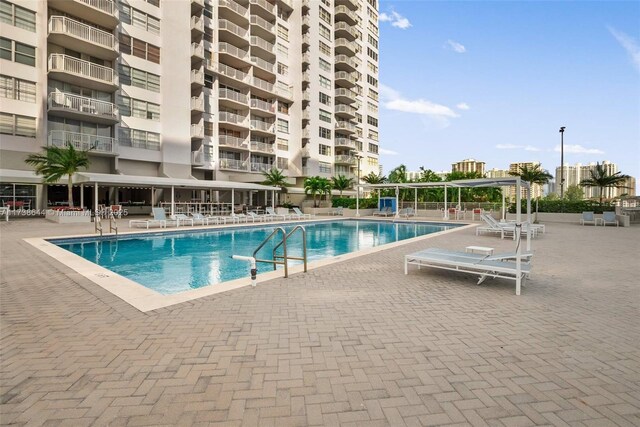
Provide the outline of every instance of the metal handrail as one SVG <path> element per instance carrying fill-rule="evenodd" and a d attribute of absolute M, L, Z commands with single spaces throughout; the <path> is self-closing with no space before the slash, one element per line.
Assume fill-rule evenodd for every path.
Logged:
<path fill-rule="evenodd" d="M 279 264 L 284 265 L 284 277 L 287 278 L 288 276 L 288 266 L 286 261 L 287 259 L 286 254 L 287 256 L 286 239 L 287 234 L 283 227 L 276 227 L 273 231 L 254 251 L 252 255 L 256 262 L 260 262 L 269 263 L 273 264 L 274 270 L 276 270 L 276 265 Z M 257 253 L 278 233 L 282 233 L 282 242 L 284 254 L 284 258 L 281 262 L 275 259 L 271 260 L 263 260 L 256 257 Z"/>
<path fill-rule="evenodd" d="M 114 232 L 115 230 L 115 235 L 117 239 L 118 233 L 118 228 L 117 223 L 114 216 L 113 212 L 110 213 L 109 222 L 109 227 L 110 231 L 108 232 Z"/>
<path fill-rule="evenodd" d="M 307 257 L 306 234 L 306 230 L 302 225 L 297 225 L 286 235 L 282 242 L 279 243 L 274 247 L 272 252 L 274 260 L 278 258 L 282 258 L 285 265 L 289 259 L 296 260 L 302 260 L 304 265 L 304 272 L 307 272 Z M 302 234 L 302 239 L 303 257 L 295 257 L 287 256 L 286 247 L 286 240 L 290 238 L 296 230 L 300 230 Z M 282 256 L 276 255 L 276 251 L 282 244 L 284 251 Z M 274 268 L 275 270 L 275 263 Z"/>
<path fill-rule="evenodd" d="M 99 232 L 101 237 L 102 237 L 103 233 L 101 218 L 97 210 L 96 211 L 94 215 L 94 233 L 95 233 Z"/>

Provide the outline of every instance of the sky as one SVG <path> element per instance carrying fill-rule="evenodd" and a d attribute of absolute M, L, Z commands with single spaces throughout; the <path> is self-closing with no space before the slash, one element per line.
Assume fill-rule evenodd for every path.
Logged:
<path fill-rule="evenodd" d="M 564 125 L 564 158 L 566 164 L 587 163 L 608 160 L 617 164 L 622 173 L 640 178 L 640 2 L 553 1 L 470 1 L 380 0 L 380 155 L 384 174 L 400 164 L 405 164 L 409 170 L 417 170 L 420 166 L 437 171 L 450 171 L 452 163 L 469 158 L 485 161 L 487 168 L 507 169 L 511 162 L 538 161 L 553 174 L 560 165 L 560 127 Z"/>

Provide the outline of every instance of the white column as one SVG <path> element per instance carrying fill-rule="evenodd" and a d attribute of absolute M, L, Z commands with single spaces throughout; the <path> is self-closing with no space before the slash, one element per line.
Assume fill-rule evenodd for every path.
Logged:
<path fill-rule="evenodd" d="M 395 217 L 398 218 L 399 218 L 399 188 L 400 187 L 396 186 L 395 197 L 396 195 L 396 208 Z"/>
<path fill-rule="evenodd" d="M 501 187 L 502 201 L 501 219 L 504 221 L 506 221 L 506 215 L 505 196 L 505 188 L 507 187 Z"/>
<path fill-rule="evenodd" d="M 418 192 L 418 188 L 416 187 L 414 190 L 414 215 L 417 216 L 418 204 L 417 196 Z"/>
<path fill-rule="evenodd" d="M 175 210 L 175 187 L 173 186 L 171 186 L 171 202 L 170 215 L 172 215 L 173 217 Z"/>
<path fill-rule="evenodd" d="M 268 192 L 266 189 L 264 192 L 264 203 L 265 209 L 268 205 Z"/>
<path fill-rule="evenodd" d="M 152 185 L 151 190 L 151 198 L 150 203 L 151 207 L 153 207 L 155 203 L 155 189 Z"/>
<path fill-rule="evenodd" d="M 527 251 L 531 251 L 531 229 L 532 225 L 531 210 L 531 183 L 529 183 L 529 185 L 527 193 Z"/>
<path fill-rule="evenodd" d="M 233 188 L 231 190 L 231 212 L 232 214 L 235 213 L 234 204 L 235 206 L 235 192 Z"/>
<path fill-rule="evenodd" d="M 516 295 L 520 295 L 521 291 L 521 252 L 520 237 L 521 239 L 520 229 L 516 226 L 514 230 L 514 236 L 516 240 L 517 244 L 516 253 Z M 522 222 L 521 211 L 521 184 L 519 176 L 516 182 L 516 224 L 521 226 Z"/>
<path fill-rule="evenodd" d="M 459 187 L 458 190 L 458 209 L 461 209 L 461 187 Z"/>
<path fill-rule="evenodd" d="M 94 185 L 94 215 L 97 214 L 99 214 L 98 211 L 99 197 L 98 190 L 98 184 L 97 181 Z"/>
<path fill-rule="evenodd" d="M 80 207 L 84 209 L 84 185 L 82 184 L 80 184 Z"/>
<path fill-rule="evenodd" d="M 272 190 L 272 208 L 276 209 L 275 208 L 275 190 Z"/>
<path fill-rule="evenodd" d="M 443 219 L 448 220 L 449 218 L 447 202 L 447 186 L 445 183 L 444 188 L 444 214 Z"/>
<path fill-rule="evenodd" d="M 356 199 L 356 217 L 358 217 L 360 216 L 359 211 L 359 196 L 360 186 L 358 185 L 356 185 L 356 192 L 357 190 Z"/>

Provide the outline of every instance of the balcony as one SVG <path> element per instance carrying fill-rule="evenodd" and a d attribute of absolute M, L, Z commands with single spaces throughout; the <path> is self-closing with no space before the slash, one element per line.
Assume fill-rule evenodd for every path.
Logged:
<path fill-rule="evenodd" d="M 243 67 L 250 63 L 250 59 L 247 51 L 241 49 L 229 43 L 222 42 L 218 44 L 219 55 L 227 55 L 226 58 L 227 65 L 238 67 Z"/>
<path fill-rule="evenodd" d="M 356 131 L 356 127 L 354 124 L 347 121 L 337 121 L 335 125 L 335 130 L 339 132 L 346 133 L 355 133 Z"/>
<path fill-rule="evenodd" d="M 113 69 L 108 67 L 103 66 L 62 54 L 50 54 L 48 62 L 48 73 L 51 78 L 76 85 L 80 85 L 92 89 L 111 92 L 116 90 L 118 86 L 118 80 Z"/>
<path fill-rule="evenodd" d="M 344 5 L 336 6 L 334 10 L 335 21 L 337 22 L 342 21 L 346 22 L 351 25 L 355 25 L 358 23 L 358 19 L 357 15 Z"/>
<path fill-rule="evenodd" d="M 302 18 L 302 26 L 303 34 L 307 32 L 309 30 L 310 26 L 310 19 L 308 15 L 304 15 Z"/>
<path fill-rule="evenodd" d="M 343 5 L 347 6 L 349 8 L 354 11 L 356 11 L 360 8 L 356 0 L 335 0 L 335 2 L 334 2 L 336 6 Z"/>
<path fill-rule="evenodd" d="M 265 0 L 250 0 L 251 12 L 253 14 L 257 14 L 262 16 L 268 19 L 272 19 L 276 16 L 274 15 L 275 11 L 275 5 L 270 3 Z"/>
<path fill-rule="evenodd" d="M 343 88 L 336 88 L 335 91 L 335 100 L 343 103 L 350 104 L 356 102 L 357 94 L 353 91 L 349 89 Z"/>
<path fill-rule="evenodd" d="M 308 147 L 303 147 L 301 150 L 301 157 L 304 158 L 309 158 L 311 157 L 310 150 Z"/>
<path fill-rule="evenodd" d="M 338 70 L 351 72 L 356 71 L 360 65 L 360 61 L 354 57 L 350 57 L 344 54 L 340 54 L 335 56 L 335 65 Z"/>
<path fill-rule="evenodd" d="M 190 25 L 191 31 L 193 36 L 200 34 L 204 34 L 204 19 L 198 16 L 192 16 L 191 18 Z"/>
<path fill-rule="evenodd" d="M 228 159 L 221 158 L 219 161 L 219 169 L 224 170 L 247 171 L 247 160 Z"/>
<path fill-rule="evenodd" d="M 267 163 L 251 162 L 250 165 L 250 171 L 253 172 L 257 172 L 261 173 L 268 172 L 272 169 L 274 165 L 272 164 Z"/>
<path fill-rule="evenodd" d="M 245 130 L 249 127 L 246 116 L 224 111 L 219 113 L 218 118 L 219 122 L 228 125 L 225 127 L 229 127 L 234 129 L 241 128 L 237 130 Z"/>
<path fill-rule="evenodd" d="M 94 23 L 104 28 L 113 29 L 117 28 L 119 15 L 115 0 L 48 0 L 47 5 L 48 7 L 74 16 L 87 22 Z"/>
<path fill-rule="evenodd" d="M 274 24 L 260 17 L 261 16 L 251 15 L 250 20 L 250 24 L 260 31 L 266 32 L 265 37 L 269 37 L 269 38 L 273 36 L 274 28 Z"/>
<path fill-rule="evenodd" d="M 248 104 L 248 97 L 247 95 L 228 89 L 224 88 L 218 90 L 219 100 L 222 104 L 230 105 L 235 108 L 247 108 Z M 223 103 L 222 101 L 227 101 Z"/>
<path fill-rule="evenodd" d="M 77 150 L 88 151 L 92 154 L 117 156 L 117 142 L 115 138 L 94 135 L 90 134 L 69 132 L 58 130 L 49 131 L 47 143 L 49 147 L 53 146 L 62 148 L 72 146 Z"/>
<path fill-rule="evenodd" d="M 275 149 L 273 144 L 256 141 L 251 141 L 250 143 L 250 147 L 251 151 L 269 154 L 275 154 Z"/>
<path fill-rule="evenodd" d="M 191 53 L 192 61 L 203 60 L 204 58 L 204 47 L 203 43 L 192 43 L 191 46 Z"/>
<path fill-rule="evenodd" d="M 190 133 L 191 140 L 192 139 L 204 139 L 204 127 L 200 125 L 196 124 L 191 124 Z"/>
<path fill-rule="evenodd" d="M 115 38 L 113 34 L 63 16 L 51 16 L 48 25 L 48 41 L 81 52 L 83 52 L 95 57 L 109 59 L 115 59 L 118 55 Z"/>
<path fill-rule="evenodd" d="M 242 71 L 224 64 L 218 63 L 213 63 L 212 69 L 219 74 L 244 83 L 248 83 L 249 79 L 249 75 Z M 207 65 L 209 68 L 209 61 Z"/>
<path fill-rule="evenodd" d="M 308 34 L 304 34 L 302 38 L 302 45 L 304 49 L 307 49 L 309 46 L 310 48 L 310 35 Z"/>
<path fill-rule="evenodd" d="M 348 119 L 352 119 L 356 117 L 356 110 L 355 108 L 350 106 L 351 105 L 340 104 L 336 104 L 335 106 L 334 113 L 338 116 L 347 117 Z"/>
<path fill-rule="evenodd" d="M 191 0 L 191 14 L 193 14 L 201 12 L 203 8 L 204 10 L 205 5 L 205 1 L 203 0 Z"/>
<path fill-rule="evenodd" d="M 204 98 L 202 95 L 198 97 L 191 97 L 190 103 L 190 107 L 192 115 L 195 113 L 196 114 L 201 113 L 205 111 L 204 104 Z"/>
<path fill-rule="evenodd" d="M 274 93 L 274 85 L 271 83 L 265 80 L 261 79 L 257 77 L 253 77 L 252 84 L 253 86 L 270 93 Z"/>
<path fill-rule="evenodd" d="M 310 132 L 308 128 L 304 128 L 302 131 L 302 135 L 301 138 L 304 139 L 310 139 Z"/>
<path fill-rule="evenodd" d="M 309 176 L 310 174 L 310 170 L 308 166 L 303 166 L 301 169 L 303 177 L 304 176 Z"/>
<path fill-rule="evenodd" d="M 218 0 L 219 12 L 220 16 L 226 15 L 227 13 L 232 12 L 233 15 L 241 17 L 248 21 L 248 9 L 240 5 L 234 0 Z"/>
<path fill-rule="evenodd" d="M 357 83 L 357 79 L 355 73 L 351 73 L 344 71 L 339 71 L 335 73 L 335 83 L 341 86 L 350 88 L 355 86 Z"/>
<path fill-rule="evenodd" d="M 307 121 L 311 120 L 310 119 L 310 114 L 308 109 L 304 109 L 302 113 L 302 120 Z"/>
<path fill-rule="evenodd" d="M 204 86 L 204 75 L 203 71 L 199 70 L 195 70 L 193 69 L 191 70 L 190 79 L 192 88 L 194 88 L 200 86 Z"/>
<path fill-rule="evenodd" d="M 302 81 L 305 82 L 310 82 L 310 73 L 307 71 L 306 71 L 302 73 Z"/>
<path fill-rule="evenodd" d="M 335 164 L 354 165 L 358 162 L 357 161 L 356 157 L 349 155 L 336 155 L 334 161 Z"/>
<path fill-rule="evenodd" d="M 359 50 L 359 49 L 356 43 L 350 41 L 345 38 L 339 38 L 334 41 L 334 46 L 336 54 L 344 54 L 348 56 L 354 56 Z"/>
<path fill-rule="evenodd" d="M 277 87 L 276 91 L 277 95 L 281 98 L 282 98 L 286 100 L 292 100 L 293 98 L 292 92 L 290 88 Z"/>
<path fill-rule="evenodd" d="M 265 121 L 257 120 L 252 120 L 250 121 L 251 129 L 252 131 L 265 132 L 263 133 L 274 134 L 275 132 L 274 127 L 275 127 L 274 123 Z"/>
<path fill-rule="evenodd" d="M 249 146 L 248 142 L 246 138 L 242 138 L 225 135 L 220 135 L 219 138 L 219 145 L 220 147 L 240 149 L 241 150 L 249 150 Z"/>
<path fill-rule="evenodd" d="M 225 41 L 231 41 L 235 43 L 240 42 L 244 42 L 248 41 L 248 30 L 243 28 L 232 22 L 228 20 L 224 19 L 218 19 L 218 26 L 220 33 L 220 40 L 224 42 Z"/>
<path fill-rule="evenodd" d="M 69 93 L 57 92 L 51 92 L 48 97 L 48 111 L 51 115 L 105 124 L 113 124 L 119 122 L 119 114 L 117 106 L 110 102 L 102 101 L 88 97 L 81 96 Z"/>
<path fill-rule="evenodd" d="M 255 36 L 251 36 L 250 41 L 252 48 L 252 53 L 259 53 L 261 51 L 266 54 L 265 57 L 272 59 L 275 57 L 274 52 L 275 49 L 274 44 L 267 41 L 259 37 Z"/>
<path fill-rule="evenodd" d="M 267 61 L 261 58 L 255 57 L 256 56 L 251 56 L 251 61 L 253 64 L 261 69 L 266 71 L 272 74 L 274 73 L 274 64 Z"/>
<path fill-rule="evenodd" d="M 213 158 L 211 154 L 208 150 L 206 151 L 202 148 L 196 151 L 192 151 L 192 166 L 201 167 L 205 167 L 203 166 L 209 165 L 213 162 Z"/>
<path fill-rule="evenodd" d="M 310 54 L 308 53 L 303 53 L 302 56 L 302 64 L 310 65 Z"/>
<path fill-rule="evenodd" d="M 343 148 L 348 148 L 354 150 L 357 148 L 357 144 L 355 140 L 353 140 L 346 138 L 340 137 L 336 137 L 334 140 L 334 145 L 337 149 L 338 147 Z"/>
<path fill-rule="evenodd" d="M 302 94 L 302 98 L 303 102 L 310 102 L 310 95 L 309 91 L 304 91 Z"/>
<path fill-rule="evenodd" d="M 250 106 L 252 109 L 256 109 L 261 111 L 270 113 L 275 114 L 275 104 L 258 99 L 252 98 L 250 101 Z"/>
<path fill-rule="evenodd" d="M 335 37 L 340 38 L 345 38 L 350 41 L 355 41 L 358 37 L 358 31 L 353 27 L 345 22 L 336 22 L 334 26 L 334 33 Z"/>

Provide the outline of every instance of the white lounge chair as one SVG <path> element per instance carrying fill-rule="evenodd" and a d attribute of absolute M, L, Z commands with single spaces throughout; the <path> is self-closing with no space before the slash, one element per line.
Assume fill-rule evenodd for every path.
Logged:
<path fill-rule="evenodd" d="M 531 270 L 531 262 L 521 262 L 520 277 L 518 277 L 516 262 L 511 261 L 518 255 L 512 253 L 506 254 L 500 254 L 485 256 L 477 254 L 462 253 L 454 251 L 449 251 L 445 249 L 432 248 L 411 254 L 405 256 L 405 274 L 408 274 L 408 266 L 411 264 L 421 267 L 428 267 L 468 273 L 480 276 L 478 283 L 479 285 L 488 278 L 503 278 L 512 280 L 523 279 L 527 278 Z M 531 254 L 520 254 L 525 260 L 530 260 Z"/>
<path fill-rule="evenodd" d="M 582 217 L 580 220 L 580 224 L 583 225 L 591 224 L 596 225 L 596 221 L 594 212 L 589 212 L 585 211 L 583 212 L 582 213 Z"/>
<path fill-rule="evenodd" d="M 605 211 L 607 212 L 603 212 L 603 217 L 601 218 L 597 218 L 595 223 L 600 222 L 603 226 L 610 225 L 614 225 L 619 228 L 619 221 L 617 220 L 616 213 L 613 211 Z"/>
<path fill-rule="evenodd" d="M 499 222 L 489 214 L 485 214 L 484 219 L 492 224 L 496 226 L 507 227 L 511 227 L 515 226 L 516 222 L 512 220 L 508 222 Z M 546 229 L 545 224 L 531 224 L 531 229 L 536 236 L 540 232 L 545 233 Z M 523 235 L 526 235 L 527 225 L 530 223 L 527 221 L 521 222 L 523 231 L 522 232 Z"/>
<path fill-rule="evenodd" d="M 372 215 L 375 216 L 384 216 L 386 217 L 393 214 L 390 207 L 387 206 L 382 208 L 377 211 L 374 211 Z"/>
<path fill-rule="evenodd" d="M 481 214 L 481 218 L 488 225 L 476 228 L 476 235 L 480 235 L 486 233 L 499 234 L 503 240 L 505 236 L 515 239 L 516 223 L 502 223 L 495 220 L 494 218 L 487 214 Z M 535 238 L 537 235 L 538 231 L 543 231 L 544 226 L 538 225 L 531 225 L 531 236 Z M 522 236 L 527 234 L 528 222 L 522 225 L 520 232 Z"/>
<path fill-rule="evenodd" d="M 200 213 L 192 213 L 192 218 L 194 222 L 194 223 L 198 223 L 202 225 L 218 224 L 218 219 L 217 217 L 213 217 L 205 216 Z"/>
<path fill-rule="evenodd" d="M 176 221 L 178 227 L 182 224 L 190 224 L 192 227 L 194 224 L 194 220 L 193 218 L 189 218 L 186 214 L 178 213 L 180 214 L 175 214 L 170 216 L 171 219 Z"/>
<path fill-rule="evenodd" d="M 233 222 L 238 222 L 236 223 L 244 222 L 248 222 L 248 219 L 246 215 L 242 213 L 241 214 L 237 214 L 232 212 L 230 215 L 230 218 L 231 216 Z"/>
<path fill-rule="evenodd" d="M 343 215 L 343 207 L 337 207 L 328 213 L 330 214 L 328 215 L 341 216 Z"/>
<path fill-rule="evenodd" d="M 399 216 L 402 217 L 409 218 L 409 217 L 417 215 L 416 214 L 414 208 L 406 208 L 401 210 L 400 209 Z"/>
<path fill-rule="evenodd" d="M 266 215 L 259 215 L 254 212 L 249 212 L 251 211 L 247 212 L 247 218 L 252 220 L 252 222 L 261 221 L 266 222 L 267 218 L 268 219 Z"/>
<path fill-rule="evenodd" d="M 291 209 L 294 211 L 294 215 L 299 219 L 311 219 L 312 215 L 310 214 L 303 213 L 299 208 L 295 207 Z"/>
<path fill-rule="evenodd" d="M 148 229 L 157 226 L 163 228 L 167 228 L 167 222 L 171 223 L 171 225 L 174 225 L 175 221 L 168 220 L 165 213 L 164 209 L 160 207 L 152 208 L 153 219 L 141 220 L 143 219 L 129 220 L 129 228 L 143 226 Z"/>
<path fill-rule="evenodd" d="M 280 218 L 284 219 L 282 220 L 290 219 L 290 216 L 288 215 L 280 214 L 276 213 L 273 207 L 266 207 L 266 209 L 267 215 L 273 219 Z"/>

